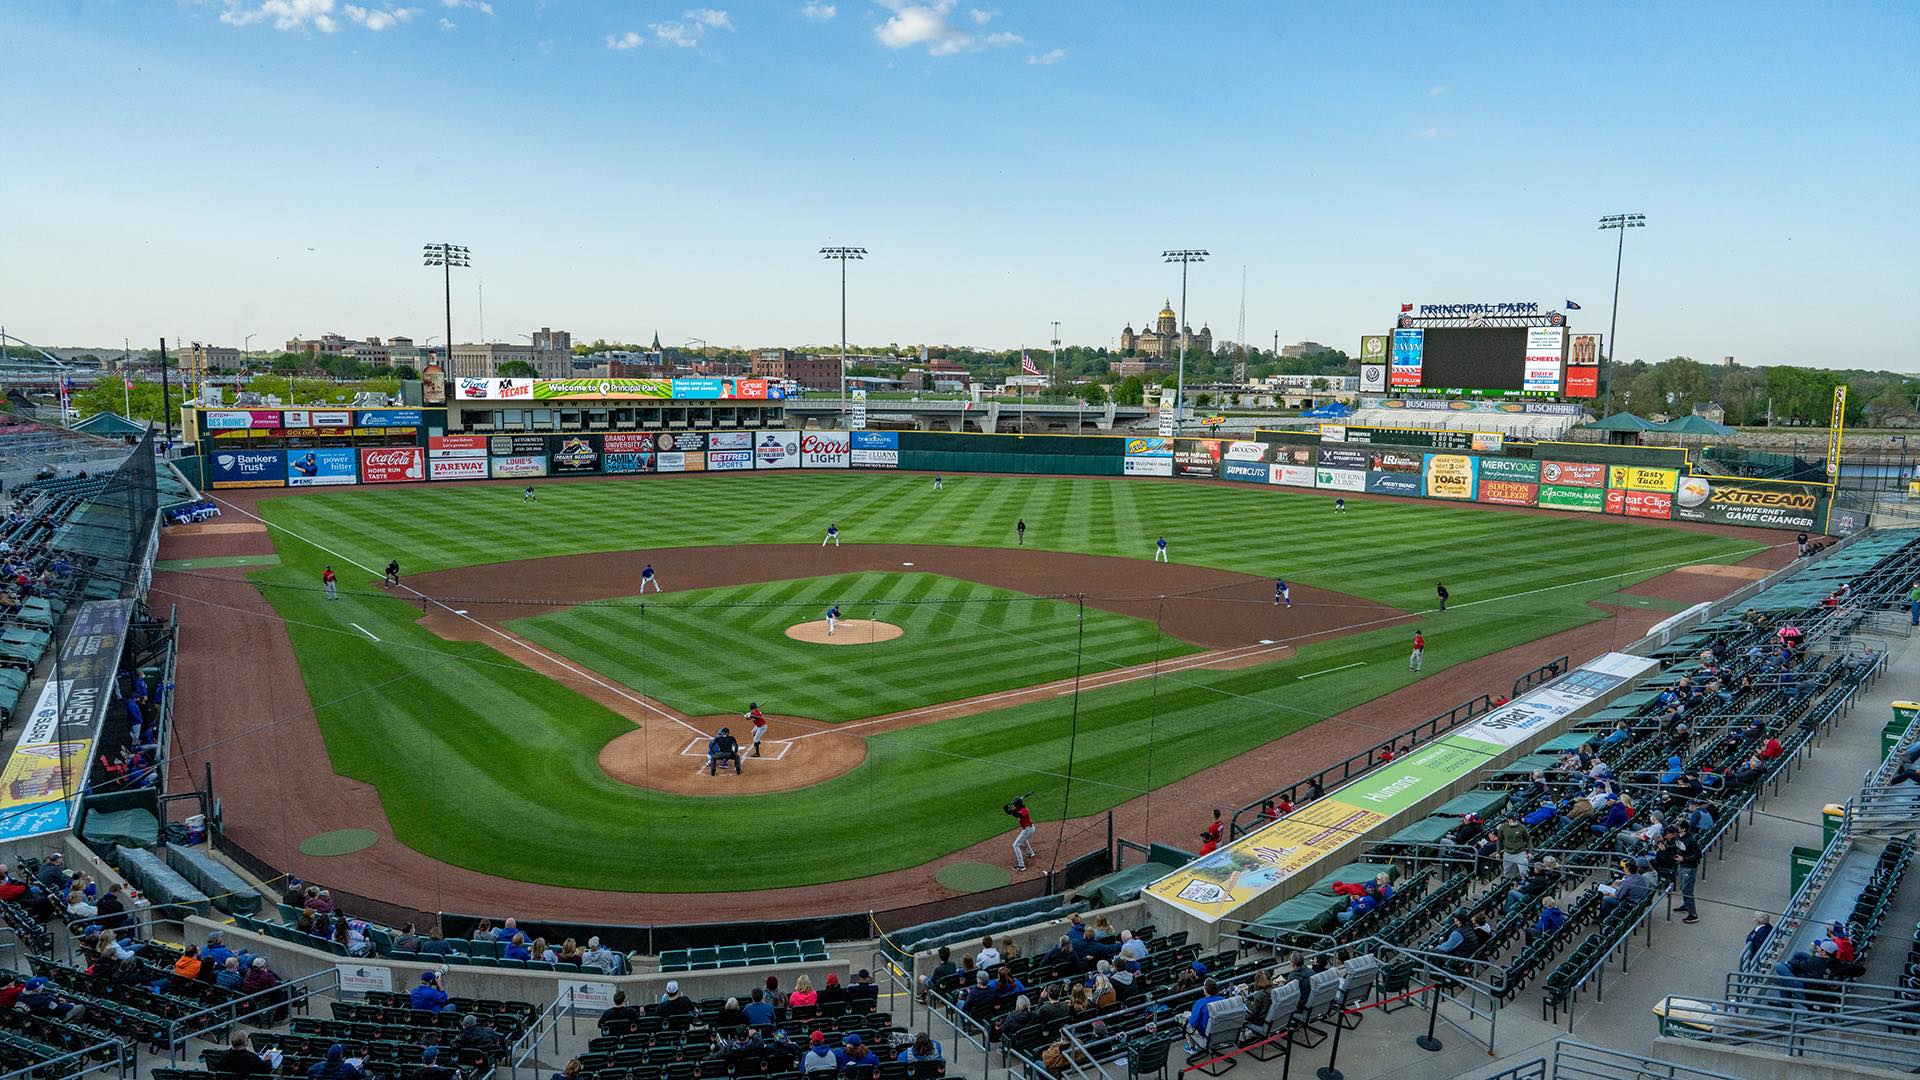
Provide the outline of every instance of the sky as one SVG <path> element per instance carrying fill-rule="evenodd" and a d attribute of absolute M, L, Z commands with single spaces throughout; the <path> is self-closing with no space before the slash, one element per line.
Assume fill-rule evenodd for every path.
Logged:
<path fill-rule="evenodd" d="M 271 348 L 297 334 L 444 336 L 442 279 L 419 259 L 425 242 L 466 244 L 475 264 L 453 280 L 454 337 L 511 341 L 547 325 L 592 338 L 761 347 L 838 341 L 840 278 L 821 245 L 867 247 L 847 278 L 848 333 L 853 342 L 1044 348 L 1056 319 L 1067 343 L 1116 345 L 1123 324 L 1142 329 L 1182 286 L 1163 249 L 1210 250 L 1189 278 L 1187 321 L 1234 339 L 1244 270 L 1247 337 L 1256 344 L 1310 339 L 1348 350 L 1391 324 L 1400 303 L 1576 301 L 1575 329 L 1606 332 L 1618 237 L 1595 228 L 1602 214 L 1644 212 L 1648 226 L 1626 236 L 1616 356 L 1920 370 L 1907 330 L 1920 320 L 1920 19 L 1909 4 L 1001 3 L 809 0 L 717 4 L 503 0 L 1 0 L 0 325 L 37 345 L 155 344 L 160 336 Z"/>

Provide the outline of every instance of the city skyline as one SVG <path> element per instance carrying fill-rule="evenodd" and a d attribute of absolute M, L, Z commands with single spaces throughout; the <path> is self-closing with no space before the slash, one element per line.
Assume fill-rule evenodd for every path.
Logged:
<path fill-rule="evenodd" d="M 452 282 L 456 343 L 485 339 L 510 342 L 549 324 L 583 339 L 770 345 L 838 340 L 838 274 L 815 254 L 822 245 L 859 244 L 871 254 L 848 275 L 849 336 L 855 341 L 1044 348 L 1057 318 L 1063 343 L 1112 347 L 1180 290 L 1163 248 L 1206 246 L 1181 322 L 1231 340 L 1246 266 L 1249 344 L 1316 340 L 1354 354 L 1360 334 L 1384 332 L 1402 303 L 1575 300 L 1577 329 L 1605 332 L 1616 236 L 1594 228 L 1603 214 L 1645 212 L 1649 225 L 1626 239 L 1617 357 L 1915 370 L 1920 358 L 1886 354 L 1884 328 L 1919 316 L 1920 237 L 1910 205 L 1920 84 L 1909 61 L 1920 32 L 1891 5 L 1835 5 L 1820 20 L 1720 4 L 1674 10 L 1480 5 L 1472 13 L 1410 5 L 1338 10 L 875 3 L 552 5 L 502 0 L 219 0 L 59 6 L 0 0 L 15 41 L 14 92 L 1 106 L 15 162 L 0 187 L 18 214 L 0 282 L 0 323 L 37 345 L 88 345 L 166 336 L 269 346 L 300 334 L 443 336 L 440 274 L 418 265 L 422 243 L 455 242 L 473 251 Z M 1180 50 L 1189 62 L 1152 77 L 1127 62 L 1143 49 Z M 1753 58 L 1791 52 L 1791 75 L 1760 67 Z"/>

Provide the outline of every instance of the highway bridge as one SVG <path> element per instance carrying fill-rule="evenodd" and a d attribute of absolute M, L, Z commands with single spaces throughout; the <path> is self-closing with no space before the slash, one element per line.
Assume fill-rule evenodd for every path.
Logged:
<path fill-rule="evenodd" d="M 1035 403 L 1017 404 L 994 401 L 979 403 L 950 400 L 870 400 L 867 405 L 868 426 L 877 428 L 988 433 L 1069 434 L 1113 433 L 1136 427 L 1148 419 L 1152 412 L 1143 406 L 1089 405 L 1082 403 Z M 843 425 L 839 399 L 801 398 L 787 400 L 783 407 L 789 423 L 795 427 L 830 428 Z"/>

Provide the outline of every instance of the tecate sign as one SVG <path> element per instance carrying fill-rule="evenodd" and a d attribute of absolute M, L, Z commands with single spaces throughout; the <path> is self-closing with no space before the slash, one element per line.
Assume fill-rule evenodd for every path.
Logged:
<path fill-rule="evenodd" d="M 850 438 L 847 432 L 808 432 L 801 435 L 800 450 L 803 467 L 847 468 L 850 464 Z"/>
<path fill-rule="evenodd" d="M 422 447 L 363 448 L 361 452 L 361 478 L 363 483 L 386 483 L 420 481 L 426 479 L 425 456 Z"/>

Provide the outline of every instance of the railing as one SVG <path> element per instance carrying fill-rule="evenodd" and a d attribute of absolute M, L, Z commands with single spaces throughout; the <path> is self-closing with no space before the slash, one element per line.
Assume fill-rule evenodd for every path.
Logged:
<path fill-rule="evenodd" d="M 1770 971 L 1786 947 L 1798 934 L 1814 904 L 1831 879 L 1852 844 L 1852 823 L 1850 817 L 1845 819 L 1798 890 L 1789 901 L 1764 947 L 1742 965 L 1742 971 Z"/>
<path fill-rule="evenodd" d="M 1783 985 L 1777 1002 L 1761 1003 L 1666 997 L 1659 1008 L 1659 1032 L 1663 1037 L 1692 1039 L 1720 1045 L 1757 1048 L 1796 1057 L 1816 1056 L 1905 1071 L 1920 1068 L 1920 1030 L 1912 1019 L 1897 1019 L 1878 1009 L 1831 1012 L 1811 1012 L 1804 1003 L 1805 990 Z"/>
<path fill-rule="evenodd" d="M 1560 1080 L 1744 1080 L 1732 1074 L 1666 1061 L 1641 1054 L 1596 1045 L 1564 1037 L 1554 1042 L 1550 1058 L 1540 1058 L 1488 1076 L 1483 1080 Z"/>
<path fill-rule="evenodd" d="M 133 1075 L 137 1068 L 137 1044 L 108 1040 L 0 1075 L 0 1080 L 47 1080 L 52 1077 L 61 1080 L 73 1080 L 112 1068 L 121 1079 Z M 111 1057 L 82 1068 L 71 1069 L 63 1067 L 67 1062 L 77 1065 L 92 1057 L 111 1053 Z"/>
<path fill-rule="evenodd" d="M 1392 746 L 1397 755 L 1408 740 L 1416 744 L 1428 741 L 1475 717 L 1493 710 L 1491 695 L 1482 694 L 1444 713 L 1431 718 L 1367 750 L 1239 808 L 1232 815 L 1229 832 L 1231 837 L 1236 838 L 1261 827 L 1266 821 L 1259 815 L 1264 802 L 1282 800 L 1298 803 L 1303 792 L 1313 799 L 1322 796 L 1328 784 L 1344 782 L 1369 771 L 1385 761 L 1380 755 L 1382 746 Z"/>
<path fill-rule="evenodd" d="M 578 1035 L 577 1018 L 574 1013 L 575 989 L 569 987 L 564 993 L 556 995 L 555 1000 L 535 1016 L 525 1033 L 508 1046 L 508 1072 L 517 1080 L 521 1067 L 533 1059 L 530 1068 L 537 1074 L 539 1067 L 537 1056 L 541 1044 L 550 1030 L 553 1037 L 553 1047 L 556 1058 L 560 1051 L 560 1026 L 563 1003 L 572 1035 Z"/>
<path fill-rule="evenodd" d="M 167 1021 L 165 1043 L 170 1061 L 183 1060 L 187 1043 L 193 1039 L 251 1017 L 282 1011 L 306 1011 L 313 996 L 330 990 L 338 995 L 340 978 L 337 968 L 329 968 L 261 991 L 235 998 Z"/>
<path fill-rule="evenodd" d="M 1570 670 L 1570 658 L 1567 654 L 1562 656 L 1529 672 L 1514 680 L 1510 697 L 1517 698 L 1530 689 L 1548 682 Z"/>

